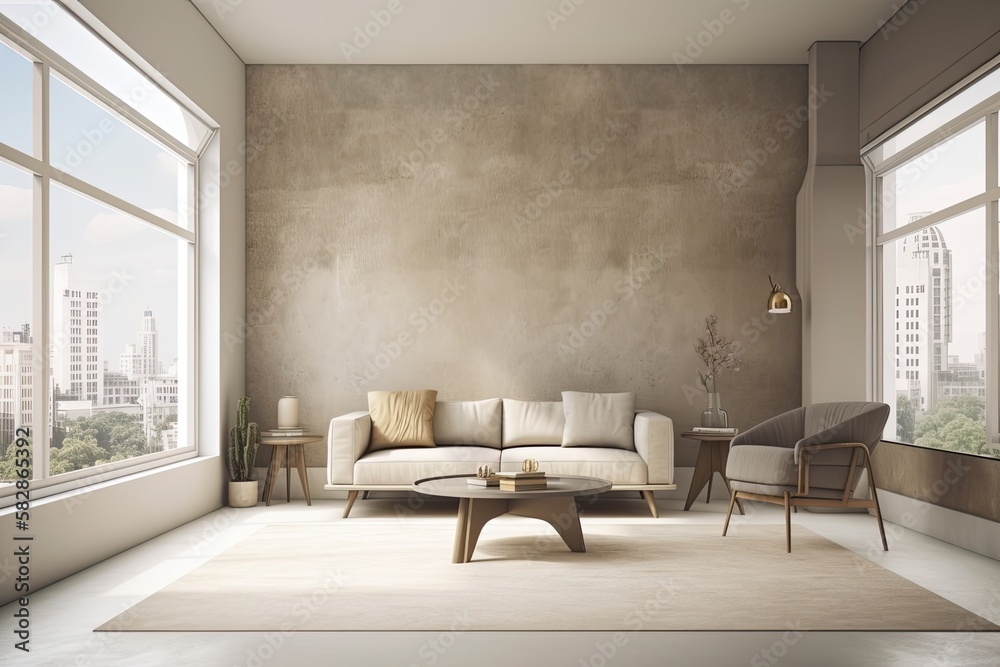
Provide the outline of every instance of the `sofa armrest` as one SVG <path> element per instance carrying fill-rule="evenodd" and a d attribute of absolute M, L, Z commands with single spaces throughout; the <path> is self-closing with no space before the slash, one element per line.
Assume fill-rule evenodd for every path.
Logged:
<path fill-rule="evenodd" d="M 634 422 L 634 435 L 636 451 L 647 464 L 648 472 L 648 484 L 672 484 L 674 475 L 674 431 L 672 419 L 661 414 L 649 411 L 637 411 Z"/>
<path fill-rule="evenodd" d="M 371 430 L 371 419 L 368 411 L 358 411 L 331 419 L 329 430 L 328 478 L 329 484 L 354 484 L 354 463 L 367 451 Z"/>

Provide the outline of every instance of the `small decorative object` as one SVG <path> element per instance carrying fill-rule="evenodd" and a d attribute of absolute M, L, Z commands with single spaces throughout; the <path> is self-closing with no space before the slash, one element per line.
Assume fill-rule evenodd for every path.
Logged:
<path fill-rule="evenodd" d="M 538 471 L 538 460 L 530 458 L 523 461 L 522 466 L 522 471 L 530 473 Z"/>
<path fill-rule="evenodd" d="M 279 429 L 299 428 L 299 402 L 297 397 L 293 396 L 283 396 L 278 403 L 278 412 L 277 423 Z"/>
<path fill-rule="evenodd" d="M 772 287 L 771 293 L 768 299 L 768 313 L 788 313 L 792 312 L 792 303 L 788 294 L 783 291 L 780 284 L 774 282 L 769 275 L 769 281 Z"/>
<path fill-rule="evenodd" d="M 229 446 L 226 459 L 230 481 L 228 487 L 229 503 L 230 507 L 252 507 L 257 504 L 258 494 L 258 481 L 251 479 L 258 446 L 258 424 L 247 421 L 250 399 L 244 396 L 238 403 L 237 425 L 231 429 Z"/>
<path fill-rule="evenodd" d="M 703 373 L 699 371 L 700 380 L 708 393 L 709 401 L 708 409 L 702 413 L 701 426 L 721 428 L 728 427 L 728 415 L 721 407 L 719 394 L 716 390 L 716 381 L 719 375 L 726 370 L 739 371 L 743 362 L 736 356 L 735 343 L 731 340 L 719 335 L 717 329 L 717 317 L 711 314 L 706 320 L 705 335 L 698 339 L 695 349 L 705 363 L 707 371 Z"/>
<path fill-rule="evenodd" d="M 483 479 L 491 477 L 494 475 L 494 471 L 487 465 L 485 466 L 480 466 L 477 470 L 477 478 Z"/>

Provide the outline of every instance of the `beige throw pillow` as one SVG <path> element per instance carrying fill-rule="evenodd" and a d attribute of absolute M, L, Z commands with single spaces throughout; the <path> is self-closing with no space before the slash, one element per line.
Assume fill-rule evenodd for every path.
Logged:
<path fill-rule="evenodd" d="M 395 392 L 383 391 L 374 391 L 368 393 L 369 411 L 372 422 L 371 436 L 368 451 L 373 451 L 398 447 L 435 447 L 433 428 L 437 390 L 413 390 Z"/>
<path fill-rule="evenodd" d="M 565 424 L 562 447 L 582 446 L 611 447 L 635 451 L 634 438 L 635 394 L 630 392 L 626 393 L 562 392 Z"/>

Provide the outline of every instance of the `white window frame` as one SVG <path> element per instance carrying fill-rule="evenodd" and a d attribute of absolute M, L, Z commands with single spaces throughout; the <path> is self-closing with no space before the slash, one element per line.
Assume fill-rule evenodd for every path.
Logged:
<path fill-rule="evenodd" d="M 33 384 L 32 449 L 34 478 L 31 483 L 33 497 L 39 498 L 83 487 L 193 458 L 198 457 L 200 351 L 198 306 L 200 253 L 199 224 L 201 162 L 219 129 L 202 114 L 180 101 L 166 89 L 160 90 L 210 128 L 195 151 L 191 149 L 57 54 L 4 15 L 0 13 L 0 42 L 34 63 L 33 153 L 42 157 L 37 158 L 0 143 L 0 159 L 34 176 L 33 236 Z M 52 182 L 59 183 L 84 196 L 189 243 L 187 319 L 187 369 L 188 384 L 187 409 L 190 417 L 183 447 L 83 469 L 50 477 L 48 473 L 52 423 L 48 414 L 51 397 L 50 373 L 51 305 L 49 270 L 50 191 Z M 49 150 L 49 84 L 51 73 L 57 73 L 81 94 L 191 166 L 190 229 L 175 224 L 69 174 L 51 165 Z M 57 4 L 99 39 L 148 78 L 141 68 L 100 36 L 80 17 L 62 3 Z M 0 509 L 12 505 L 16 488 L 11 484 L 0 488 Z"/>
<path fill-rule="evenodd" d="M 870 252 L 868 257 L 870 322 L 871 391 L 876 400 L 883 400 L 883 335 L 886 331 L 883 320 L 883 247 L 927 227 L 942 223 L 981 207 L 985 210 L 986 311 L 986 443 L 1000 456 L 1000 332 L 1000 285 L 997 278 L 1000 261 L 1000 176 L 998 172 L 998 144 L 1000 116 L 1000 92 L 994 95 L 938 127 L 929 134 L 886 159 L 880 160 L 874 155 L 881 145 L 984 76 L 1000 68 L 1000 56 L 981 67 L 974 73 L 862 148 L 862 158 L 866 171 L 868 199 L 866 203 L 868 226 Z M 983 192 L 904 225 L 883 233 L 882 209 L 880 205 L 881 180 L 885 175 L 925 152 L 943 143 L 972 126 L 985 120 L 985 188 Z"/>

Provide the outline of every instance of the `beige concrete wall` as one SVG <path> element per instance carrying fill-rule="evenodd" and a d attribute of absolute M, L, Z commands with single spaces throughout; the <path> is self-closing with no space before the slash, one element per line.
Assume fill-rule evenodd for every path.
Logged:
<path fill-rule="evenodd" d="M 265 428 L 274 426 L 276 401 L 284 393 L 301 396 L 303 425 L 324 431 L 331 417 L 367 406 L 367 390 L 434 387 L 442 399 L 476 399 L 498 396 L 557 401 L 562 390 L 635 391 L 639 406 L 670 414 L 679 429 L 695 425 L 707 401 L 697 388 L 698 357 L 692 348 L 708 314 L 718 314 L 721 331 L 743 345 L 746 368 L 719 381 L 732 424 L 745 427 L 800 404 L 800 316 L 767 316 L 768 273 L 792 288 L 795 266 L 795 195 L 806 169 L 806 67 L 475 66 L 249 66 L 247 70 L 248 144 L 262 147 L 248 166 L 247 294 L 247 383 L 253 417 Z M 694 445 L 680 441 L 677 465 L 694 465 Z M 310 447 L 309 465 L 325 465 L 325 444 Z"/>

